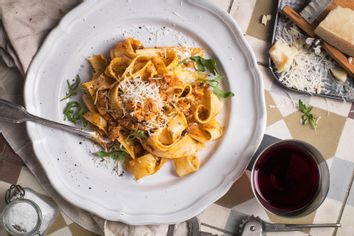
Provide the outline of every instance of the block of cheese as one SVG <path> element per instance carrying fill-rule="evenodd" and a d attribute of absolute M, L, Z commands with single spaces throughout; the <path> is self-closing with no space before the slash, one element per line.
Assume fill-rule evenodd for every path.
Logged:
<path fill-rule="evenodd" d="M 349 8 L 345 8 L 338 6 L 330 12 L 323 21 L 319 24 L 315 30 L 316 34 L 330 44 L 337 48 L 337 49 L 350 56 L 354 56 L 354 11 Z"/>
<path fill-rule="evenodd" d="M 283 42 L 279 41 L 275 41 L 277 42 L 270 48 L 269 52 L 270 56 L 276 67 L 278 72 L 280 73 L 288 70 L 290 67 L 296 54 L 297 54 L 297 49 L 293 47 L 291 47 L 287 44 Z"/>

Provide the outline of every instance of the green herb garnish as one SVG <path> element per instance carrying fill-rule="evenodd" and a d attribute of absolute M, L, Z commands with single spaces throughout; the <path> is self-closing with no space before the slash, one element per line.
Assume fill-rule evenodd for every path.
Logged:
<path fill-rule="evenodd" d="M 108 152 L 101 150 L 103 151 L 99 151 L 94 154 L 96 155 L 103 158 L 111 158 L 117 160 L 122 160 L 127 156 L 127 152 L 121 149 L 119 150 L 117 150 Z"/>
<path fill-rule="evenodd" d="M 134 140 L 132 139 L 146 138 L 146 135 L 144 131 L 142 130 L 138 130 L 134 131 L 131 131 L 128 136 L 127 139 Z"/>
<path fill-rule="evenodd" d="M 318 125 L 317 123 L 318 119 L 319 118 L 315 116 L 311 113 L 312 107 L 303 103 L 303 102 L 300 98 L 298 108 L 301 113 L 302 111 L 303 115 L 301 117 L 301 121 L 302 125 L 310 124 L 310 126 L 314 129 L 316 129 Z"/>
<path fill-rule="evenodd" d="M 210 73 L 212 73 L 214 75 L 218 74 L 217 71 L 216 65 L 216 61 L 213 59 L 206 59 L 199 56 L 193 56 L 189 58 L 191 59 L 191 60 L 196 62 L 197 66 L 197 70 L 200 71 L 204 72 L 206 68 L 207 69 L 208 69 Z"/>
<path fill-rule="evenodd" d="M 81 84 L 81 80 L 79 76 L 80 75 L 76 75 L 75 80 L 71 85 L 67 79 L 66 83 L 67 82 L 68 91 L 66 93 L 65 97 L 63 97 L 63 98 L 59 100 L 62 101 L 66 99 L 72 97 L 70 96 L 75 96 L 77 93 L 77 87 L 78 89 L 80 82 Z"/>
<path fill-rule="evenodd" d="M 210 73 L 214 75 L 214 79 L 209 79 L 206 81 L 213 90 L 213 92 L 217 97 L 221 98 L 225 98 L 229 97 L 234 96 L 234 92 L 226 92 L 221 89 L 220 88 L 220 81 L 224 78 L 217 72 L 216 61 L 213 59 L 206 59 L 202 57 L 198 56 L 194 56 L 189 58 L 193 61 L 196 62 L 197 67 L 197 71 L 199 71 L 203 72 L 207 69 Z"/>
<path fill-rule="evenodd" d="M 86 127 L 87 123 L 87 122 L 83 117 L 84 112 L 86 111 L 83 105 L 80 103 L 76 101 L 68 102 L 63 112 L 64 116 L 64 120 L 68 120 L 74 123 L 75 124 L 79 121 L 81 121 Z"/>
<path fill-rule="evenodd" d="M 102 150 L 95 153 L 95 155 L 104 158 L 111 158 L 117 160 L 122 160 L 127 157 L 128 154 L 124 147 L 121 145 L 114 145 L 110 151 L 104 151 Z"/>

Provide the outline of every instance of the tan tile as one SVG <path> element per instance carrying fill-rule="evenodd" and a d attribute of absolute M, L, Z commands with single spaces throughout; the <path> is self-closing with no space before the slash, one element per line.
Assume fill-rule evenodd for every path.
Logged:
<path fill-rule="evenodd" d="M 224 207 L 231 208 L 248 200 L 254 197 L 253 196 L 251 185 L 249 179 L 246 174 L 245 172 L 232 186 L 228 192 L 221 198 L 215 203 Z"/>
<path fill-rule="evenodd" d="M 284 119 L 293 138 L 302 140 L 307 142 L 313 145 L 321 152 L 325 159 L 333 157 L 336 151 L 340 136 L 345 123 L 346 118 L 330 112 L 314 107 L 312 113 L 316 116 L 321 116 L 321 119 L 319 121 L 317 130 L 312 129 L 309 125 L 302 125 L 300 121 L 302 114 L 298 111 L 291 114 Z"/>
<path fill-rule="evenodd" d="M 264 93 L 265 97 L 267 113 L 267 126 L 269 126 L 277 121 L 282 119 L 283 118 L 271 96 L 269 91 L 265 91 Z"/>
<path fill-rule="evenodd" d="M 262 40 L 270 42 L 273 30 L 275 15 L 277 1 L 271 0 L 257 0 L 250 21 L 246 32 L 247 34 Z M 268 14 L 272 15 L 272 19 L 268 23 L 265 27 L 265 25 L 261 24 L 261 19 L 263 15 L 268 15 Z"/>
<path fill-rule="evenodd" d="M 72 233 L 66 225 L 65 227 L 58 230 L 52 233 L 46 235 L 49 236 L 82 236 L 80 235 L 76 235 L 72 234 Z"/>
<path fill-rule="evenodd" d="M 58 213 L 56 218 L 53 223 L 49 228 L 47 232 L 47 234 L 50 234 L 63 228 L 67 225 L 66 224 L 61 213 Z"/>
<path fill-rule="evenodd" d="M 271 213 L 267 211 L 267 214 L 269 218 L 272 222 L 279 223 L 283 223 L 300 224 L 309 224 L 313 223 L 315 218 L 316 212 L 312 212 L 311 214 L 301 217 L 293 218 L 288 218 L 279 216 Z"/>
<path fill-rule="evenodd" d="M 70 232 L 71 230 L 72 235 L 77 236 L 75 235 L 86 236 L 98 236 L 98 234 L 96 234 L 87 230 L 83 228 L 77 224 L 73 223 L 74 224 L 70 224 L 69 226 Z"/>

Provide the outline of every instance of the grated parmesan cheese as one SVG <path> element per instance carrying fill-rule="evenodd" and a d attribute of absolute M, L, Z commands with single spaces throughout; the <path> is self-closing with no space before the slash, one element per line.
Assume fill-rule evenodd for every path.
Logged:
<path fill-rule="evenodd" d="M 159 93 L 159 86 L 155 84 L 144 81 L 139 77 L 136 77 L 130 80 L 124 80 L 124 81 L 120 83 L 119 87 L 123 93 L 122 92 L 121 99 L 124 101 L 129 101 L 133 102 L 133 103 L 136 108 L 138 103 L 142 104 L 144 103 L 146 99 L 150 99 L 154 101 L 160 111 L 164 105 Z"/>
<path fill-rule="evenodd" d="M 140 77 L 136 77 L 131 79 L 127 79 L 123 81 L 119 84 L 119 89 L 123 92 L 119 95 L 122 103 L 128 102 L 132 102 L 134 110 L 131 112 L 127 111 L 124 106 L 122 106 L 123 114 L 125 115 L 129 115 L 133 117 L 136 115 L 138 104 L 143 105 L 148 99 L 152 101 L 156 106 L 159 112 L 159 113 L 155 120 L 151 120 L 143 122 L 143 124 L 146 128 L 148 130 L 159 128 L 165 126 L 165 120 L 166 122 L 165 116 L 162 111 L 164 104 L 159 92 L 159 86 L 154 83 L 150 83 L 146 81 L 143 81 Z"/>
<path fill-rule="evenodd" d="M 289 28 L 284 27 L 281 34 L 275 39 L 288 44 L 289 46 L 297 48 L 298 52 L 294 58 L 292 64 L 288 70 L 284 72 L 279 75 L 279 79 L 285 86 L 304 91 L 310 93 L 322 93 L 324 88 L 322 80 L 327 74 L 329 70 L 334 67 L 333 61 L 327 59 L 324 52 L 320 51 L 316 54 L 308 50 L 306 44 L 304 35 L 295 27 L 293 26 Z"/>

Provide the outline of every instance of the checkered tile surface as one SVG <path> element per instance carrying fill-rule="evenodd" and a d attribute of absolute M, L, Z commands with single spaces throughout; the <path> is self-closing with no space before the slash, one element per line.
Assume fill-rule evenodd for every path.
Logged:
<path fill-rule="evenodd" d="M 267 113 L 267 126 L 266 133 L 259 150 L 280 139 L 298 139 L 303 140 L 315 146 L 324 156 L 330 169 L 331 181 L 328 197 L 320 207 L 313 213 L 307 216 L 291 220 L 272 215 L 263 210 L 254 198 L 251 189 L 249 177 L 250 173 L 250 167 L 239 180 L 233 184 L 229 192 L 206 210 L 199 217 L 202 223 L 202 230 L 221 235 L 222 232 L 209 227 L 209 225 L 229 231 L 234 232 L 235 228 L 233 219 L 236 211 L 257 215 L 266 220 L 276 222 L 299 223 L 313 223 L 336 222 L 354 169 L 354 104 L 297 94 L 284 89 L 275 82 L 271 74 L 265 66 L 267 62 L 267 51 L 270 45 L 271 23 L 266 26 L 259 23 L 262 15 L 270 14 L 274 12 L 276 1 L 270 0 L 214 0 L 214 2 L 230 14 L 239 24 L 249 43 L 254 50 L 259 64 L 259 68 L 263 76 L 265 88 L 264 94 L 266 99 Z M 9 186 L 16 183 L 33 189 L 41 193 L 46 194 L 29 171 L 24 165 L 21 159 L 11 150 L 3 136 L 0 135 L 0 209 L 4 208 L 4 193 Z M 46 233 L 51 236 L 78 235 L 83 236 L 96 235 L 82 228 L 62 213 L 60 213 L 53 224 Z M 300 114 L 294 104 L 300 99 L 314 107 L 313 113 L 321 117 L 319 127 L 316 131 L 307 126 L 300 125 Z M 338 230 L 337 235 L 354 235 L 354 190 L 351 190 L 341 221 L 343 226 Z M 287 233 L 286 235 L 332 235 L 333 229 L 319 229 L 302 232 Z"/>

